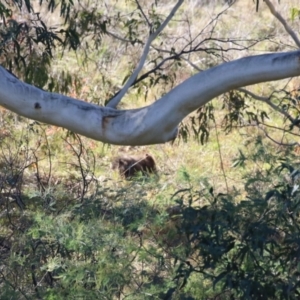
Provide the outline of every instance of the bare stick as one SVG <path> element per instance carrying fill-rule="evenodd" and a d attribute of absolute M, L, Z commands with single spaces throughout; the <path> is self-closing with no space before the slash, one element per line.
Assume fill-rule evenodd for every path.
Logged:
<path fill-rule="evenodd" d="M 258 128 L 263 131 L 266 137 L 276 144 L 280 146 L 288 146 L 290 147 L 299 146 L 299 143 L 297 142 L 289 143 L 279 142 L 273 138 L 267 133 L 266 129 L 261 126 L 258 125 Z"/>
<path fill-rule="evenodd" d="M 135 0 L 136 4 L 137 4 L 138 8 L 141 12 L 145 20 L 150 28 L 151 28 L 151 23 L 149 21 L 147 17 L 142 9 L 142 8 L 137 0 Z"/>
<path fill-rule="evenodd" d="M 107 105 L 107 107 L 116 108 L 118 104 L 126 93 L 137 77 L 142 68 L 143 67 L 150 49 L 151 44 L 153 41 L 162 31 L 173 17 L 176 12 L 179 8 L 183 2 L 185 0 L 179 0 L 163 23 L 160 25 L 158 29 L 154 32 L 150 32 L 150 35 L 146 43 L 139 63 L 137 67 L 128 80 L 122 89 Z"/>
<path fill-rule="evenodd" d="M 298 47 L 300 48 L 300 41 L 297 36 L 295 32 L 292 29 L 287 23 L 286 21 L 278 11 L 277 12 L 275 8 L 273 5 L 270 0 L 264 0 L 264 1 L 270 10 L 270 11 L 282 24 L 287 32 L 292 38 Z"/>

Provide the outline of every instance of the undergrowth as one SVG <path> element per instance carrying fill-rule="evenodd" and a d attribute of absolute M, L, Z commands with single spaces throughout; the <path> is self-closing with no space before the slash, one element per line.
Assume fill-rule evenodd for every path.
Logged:
<path fill-rule="evenodd" d="M 17 117 L 5 110 L 1 110 L 0 157 L 0 299 L 299 299 L 299 168 L 298 147 L 294 142 L 298 137 L 297 124 L 287 125 L 286 120 L 263 104 L 238 91 L 231 91 L 201 108 L 182 123 L 180 128 L 182 135 L 172 144 L 138 147 L 117 147 L 90 140 L 68 131 Z M 100 35 L 101 47 L 84 47 L 61 58 L 62 48 L 53 49 L 54 60 L 50 70 L 46 69 L 47 90 L 58 92 L 101 105 L 117 92 L 138 59 L 141 46 L 119 47 L 119 39 L 109 42 L 109 35 Z M 251 53 L 263 53 L 279 47 L 278 41 L 285 35 L 267 11 L 261 8 L 256 23 L 248 10 L 256 8 L 238 3 L 225 13 L 227 22 L 216 19 L 211 31 L 220 40 L 228 35 L 236 39 L 251 33 L 256 42 L 249 48 L 225 51 L 220 55 L 211 55 L 210 51 L 193 54 L 202 69 Z M 139 107 L 153 102 L 168 90 L 196 72 L 192 67 L 177 62 L 165 68 L 170 77 L 160 74 L 143 82 L 128 93 L 121 108 Z M 111 158 L 124 152 L 133 155 L 150 152 L 156 160 L 159 176 L 126 181 L 110 168 Z M 181 22 L 178 35 L 195 30 L 188 25 L 193 18 L 202 29 L 211 21 L 211 15 L 220 9 L 222 1 L 213 1 L 217 5 L 198 8 L 196 2 L 190 1 L 184 7 L 181 21 L 175 20 L 166 31 L 166 37 L 173 41 L 173 27 Z M 291 97 L 287 80 L 248 88 L 260 95 L 271 95 L 273 101 L 296 118 L 298 114 L 298 95 Z M 30 83 L 38 82 L 41 76 L 35 76 Z M 131 3 L 121 1 L 122 9 Z M 244 22 L 232 22 L 242 16 Z M 178 47 L 184 41 L 175 39 Z M 291 49 L 289 43 L 279 45 Z M 287 18 L 289 9 L 284 9 Z"/>
<path fill-rule="evenodd" d="M 29 121 L 25 127 L 8 116 L 7 122 L 3 122 L 1 142 L 0 162 L 1 166 L 0 232 L 0 273 L 1 299 L 230 299 L 295 299 L 299 298 L 298 269 L 299 243 L 299 188 L 298 184 L 299 162 L 293 151 L 283 148 L 278 152 L 271 151 L 270 143 L 258 136 L 249 154 L 240 150 L 232 164 L 234 169 L 240 170 L 244 188 L 226 190 L 225 184 L 214 187 L 208 178 L 190 173 L 187 168 L 180 168 L 174 180 L 181 185 L 168 184 L 169 176 L 167 172 L 159 177 L 142 178 L 124 182 L 110 171 L 109 163 L 103 159 L 105 151 L 113 150 L 87 146 L 83 138 L 65 131 L 44 134 L 53 128 Z M 56 150 L 64 145 L 64 154 Z"/>

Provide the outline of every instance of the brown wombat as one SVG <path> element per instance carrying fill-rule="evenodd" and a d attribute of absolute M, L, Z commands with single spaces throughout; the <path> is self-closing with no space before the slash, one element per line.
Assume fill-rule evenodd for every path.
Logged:
<path fill-rule="evenodd" d="M 115 158 L 112 163 L 112 169 L 118 170 L 121 176 L 125 178 L 125 179 L 129 179 L 135 176 L 140 172 L 144 175 L 149 175 L 149 173 L 156 173 L 157 169 L 156 168 L 156 164 L 152 156 L 147 154 L 146 155 L 146 156 L 142 158 L 136 158 L 127 156 L 123 156 Z"/>

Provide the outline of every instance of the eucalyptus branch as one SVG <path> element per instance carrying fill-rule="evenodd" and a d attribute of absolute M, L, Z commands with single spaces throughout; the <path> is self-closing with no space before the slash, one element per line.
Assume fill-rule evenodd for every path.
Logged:
<path fill-rule="evenodd" d="M 273 138 L 267 133 L 266 129 L 261 126 L 258 125 L 258 127 L 261 131 L 262 130 L 266 137 L 276 144 L 280 146 L 286 146 L 290 147 L 299 146 L 300 144 L 298 142 L 288 143 L 279 142 Z"/>
<path fill-rule="evenodd" d="M 248 89 L 242 88 L 238 88 L 237 90 L 248 95 L 252 98 L 259 101 L 266 102 L 269 100 L 269 97 L 266 97 L 260 96 L 252 92 L 247 90 Z"/>
<path fill-rule="evenodd" d="M 151 24 L 148 19 L 139 3 L 138 0 L 135 0 L 136 4 L 137 4 L 138 8 L 141 12 L 141 13 L 143 16 L 149 27 L 150 28 L 151 28 Z"/>
<path fill-rule="evenodd" d="M 158 52 L 159 56 L 162 53 L 169 54 L 169 56 L 162 59 L 155 67 L 144 73 L 138 77 L 138 74 L 143 66 L 146 56 L 144 60 L 141 57 L 140 68 L 135 71 L 131 76 L 128 81 L 126 85 L 128 87 L 126 90 L 125 86 L 108 100 L 107 107 L 111 107 L 115 108 L 118 103 L 120 102 L 124 95 L 130 87 L 147 78 L 161 68 L 166 62 L 180 59 L 184 60 L 194 68 L 199 71 L 203 71 L 202 69 L 198 69 L 197 66 L 184 56 L 189 56 L 189 54 L 199 52 L 213 52 L 217 51 L 226 52 L 237 50 L 237 51 L 246 50 L 252 47 L 261 41 L 260 39 L 256 40 L 230 39 L 220 39 L 212 38 L 214 31 L 216 25 L 221 15 L 225 13 L 228 8 L 227 8 L 221 12 L 214 18 L 194 37 L 190 36 L 190 40 L 186 42 L 182 49 L 176 52 L 173 50 L 168 50 L 150 45 L 151 48 Z M 216 47 L 199 47 L 207 42 L 227 43 L 229 42 L 237 46 L 227 49 L 220 46 Z M 202 35 L 209 26 L 212 26 L 213 28 L 210 32 L 209 37 L 205 38 L 193 45 L 197 39 Z M 117 39 L 123 41 L 127 43 L 132 43 L 132 41 L 122 38 L 114 33 L 109 31 L 107 31 L 108 34 Z M 251 42 L 251 44 L 247 46 L 244 46 L 238 42 L 243 42 L 246 41 Z M 166 26 L 168 20 L 167 20 L 159 27 Z M 144 52 L 148 48 L 146 43 L 144 47 Z M 133 79 L 131 84 L 128 83 L 131 78 Z M 140 41 L 135 42 L 142 44 L 144 43 Z M 179 8 L 174 7 L 173 11 L 174 10 Z M 177 4 L 179 7 L 180 3 Z M 138 6 L 140 4 L 137 2 Z M 157 31 L 155 34 L 157 35 Z"/>
<path fill-rule="evenodd" d="M 185 51 L 183 50 L 177 53 L 174 53 L 174 51 L 170 51 L 154 47 L 151 47 L 154 49 L 158 52 L 166 53 L 170 54 L 170 56 L 165 58 L 160 62 L 152 69 L 142 75 L 135 80 L 132 85 L 134 85 L 148 77 L 150 74 L 154 73 L 162 67 L 166 62 L 174 60 L 183 60 L 187 62 L 187 63 L 198 71 L 200 72 L 205 70 L 203 70 L 198 67 L 187 58 L 184 57 L 184 55 L 188 55 L 195 52 L 198 52 L 203 51 L 201 52 L 219 51 L 226 52 L 235 50 L 239 50 L 239 51 L 248 49 L 260 41 L 254 41 L 253 44 L 243 48 L 233 48 L 227 49 L 211 47 L 207 48 L 202 48 L 186 50 Z M 224 43 L 229 41 L 216 39 L 217 41 Z M 212 40 L 216 40 L 214 39 L 207 39 L 204 41 Z M 230 42 L 234 43 L 234 40 Z M 113 96 L 112 99 L 115 97 L 117 96 Z"/>
<path fill-rule="evenodd" d="M 292 29 L 287 23 L 286 21 L 278 11 L 277 12 L 274 6 L 271 2 L 270 0 L 264 0 L 264 1 L 268 7 L 270 11 L 274 16 L 274 17 L 278 19 L 284 27 L 287 32 L 292 38 L 298 47 L 300 48 L 300 41 L 297 36 L 295 32 Z"/>
<path fill-rule="evenodd" d="M 199 68 L 196 64 L 192 62 L 188 59 L 184 57 L 181 57 L 182 60 L 186 61 L 186 63 L 199 72 L 205 71 L 203 69 Z"/>
<path fill-rule="evenodd" d="M 138 40 L 133 40 L 135 41 L 121 37 L 114 33 L 108 30 L 106 30 L 106 33 L 116 39 L 121 41 L 122 42 L 127 43 L 131 43 L 132 45 L 133 41 L 135 43 L 142 43 Z"/>
<path fill-rule="evenodd" d="M 199 37 L 203 34 L 204 34 L 208 27 L 212 26 L 212 28 L 210 31 L 210 35 L 208 39 L 210 40 L 218 22 L 220 17 L 228 10 L 230 6 L 226 8 L 219 13 L 206 24 L 200 31 L 183 49 L 184 49 L 193 43 Z M 207 39 L 204 39 L 196 46 L 193 48 L 195 49 Z"/>
<path fill-rule="evenodd" d="M 300 134 L 298 134 L 289 130 L 285 128 L 280 127 L 268 124 L 264 122 L 259 122 L 259 124 L 264 125 L 262 126 L 266 127 L 277 130 L 277 131 L 281 131 L 285 133 L 288 133 L 290 135 L 298 137 L 296 138 L 300 137 Z M 257 126 L 256 124 L 255 126 Z"/>
<path fill-rule="evenodd" d="M 257 95 L 251 92 L 244 88 L 239 88 L 235 90 L 237 90 L 244 93 L 248 95 L 252 98 L 259 101 L 263 102 L 267 104 L 273 109 L 283 115 L 294 124 L 296 123 L 296 119 L 294 118 L 289 114 L 285 111 L 279 108 L 278 106 L 271 102 L 269 97 L 265 97 Z M 194 64 L 187 59 L 183 58 L 182 59 L 184 60 L 190 65 L 198 71 L 200 72 L 203 71 Z"/>
<path fill-rule="evenodd" d="M 173 17 L 176 12 L 182 4 L 184 0 L 179 0 L 163 23 L 162 23 L 156 31 L 150 33 L 150 35 L 146 43 L 139 63 L 137 67 L 128 80 L 122 89 L 107 105 L 107 107 L 116 108 L 119 103 L 123 97 L 127 92 L 129 88 L 133 83 L 136 79 L 139 73 L 143 67 L 150 49 L 151 44 L 153 41 L 162 31 Z"/>
<path fill-rule="evenodd" d="M 279 113 L 283 115 L 294 124 L 296 121 L 296 119 L 294 118 L 288 113 L 284 110 L 281 109 L 276 105 L 270 101 L 270 97 L 265 97 L 259 96 L 243 88 L 238 88 L 237 90 L 244 93 L 248 95 L 254 99 L 265 103 L 267 104 L 273 109 Z"/>
<path fill-rule="evenodd" d="M 189 114 L 225 92 L 257 83 L 276 80 L 300 75 L 300 50 L 292 52 L 274 53 L 247 57 L 221 64 L 194 75 L 171 90 L 159 99 L 150 105 L 135 109 L 118 110 L 108 107 L 104 107 L 59 94 L 44 91 L 19 80 L 0 66 L 0 104 L 4 107 L 25 117 L 42 122 L 66 128 L 79 134 L 107 143 L 122 145 L 145 145 L 162 143 L 176 139 L 178 131 L 178 124 Z M 296 120 L 293 125 L 298 125 Z M 274 104 L 267 100 L 270 105 Z"/>

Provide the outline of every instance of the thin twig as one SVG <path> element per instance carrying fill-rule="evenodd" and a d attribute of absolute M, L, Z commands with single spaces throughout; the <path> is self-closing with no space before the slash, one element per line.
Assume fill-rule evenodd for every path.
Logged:
<path fill-rule="evenodd" d="M 184 0 L 179 0 L 165 20 L 159 27 L 155 32 L 150 32 L 150 35 L 146 43 L 139 63 L 137 67 L 128 80 L 122 89 L 107 105 L 107 107 L 109 107 L 116 108 L 119 103 L 123 97 L 127 92 L 129 88 L 136 79 L 139 73 L 143 67 L 150 49 L 151 44 L 153 41 L 162 31 L 173 17 L 175 13 L 179 8 L 182 4 Z"/>
<path fill-rule="evenodd" d="M 114 33 L 108 30 L 107 29 L 106 34 L 107 34 L 118 40 L 122 41 L 120 42 L 129 43 L 127 44 L 132 43 L 138 43 L 143 44 L 138 40 L 134 40 L 126 39 L 122 37 L 121 37 Z"/>
<path fill-rule="evenodd" d="M 265 136 L 271 140 L 271 141 L 280 146 L 288 146 L 290 147 L 299 146 L 299 143 L 298 142 L 288 143 L 279 142 L 272 138 L 263 127 L 258 125 L 258 128 L 264 132 Z"/>
<path fill-rule="evenodd" d="M 281 109 L 276 105 L 270 101 L 270 97 L 265 97 L 259 96 L 243 88 L 242 88 L 237 89 L 237 90 L 249 95 L 250 96 L 254 99 L 265 103 L 267 104 L 276 111 L 283 115 L 289 120 L 293 123 L 297 122 L 296 121 L 290 114 L 285 111 Z"/>
<path fill-rule="evenodd" d="M 270 0 L 264 0 L 264 1 L 268 7 L 270 11 L 274 16 L 274 17 L 278 19 L 284 27 L 287 32 L 292 38 L 298 47 L 299 49 L 300 47 L 300 41 L 297 36 L 295 32 L 292 29 L 287 23 L 286 21 L 278 11 L 277 12 L 275 8 L 273 5 Z"/>
<path fill-rule="evenodd" d="M 144 12 L 142 8 L 137 0 L 135 0 L 136 4 L 137 4 L 138 8 L 141 12 L 149 27 L 150 28 L 151 28 L 151 24 Z"/>

